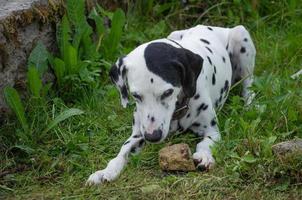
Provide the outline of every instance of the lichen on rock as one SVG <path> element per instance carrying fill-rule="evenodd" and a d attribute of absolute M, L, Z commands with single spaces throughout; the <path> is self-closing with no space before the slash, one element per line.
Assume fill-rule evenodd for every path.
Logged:
<path fill-rule="evenodd" d="M 164 171 L 182 171 L 184 172 L 189 171 L 193 171 L 196 169 L 193 161 L 191 152 L 189 147 L 187 144 L 181 143 L 182 144 L 177 144 L 165 147 L 160 150 L 159 155 L 159 162 L 160 168 Z"/>

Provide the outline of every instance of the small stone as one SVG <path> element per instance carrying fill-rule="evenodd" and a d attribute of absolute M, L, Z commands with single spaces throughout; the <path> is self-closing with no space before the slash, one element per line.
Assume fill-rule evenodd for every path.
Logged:
<path fill-rule="evenodd" d="M 183 171 L 183 172 L 196 170 L 196 168 L 193 161 L 191 152 L 189 147 L 187 144 L 181 143 L 182 144 L 177 144 L 169 146 L 162 148 L 159 152 L 159 162 L 160 168 L 164 171 Z"/>
<path fill-rule="evenodd" d="M 302 155 L 302 139 L 297 138 L 297 139 L 292 140 L 279 143 L 272 146 L 273 153 L 278 156 L 285 156 L 293 153 L 297 153 Z"/>

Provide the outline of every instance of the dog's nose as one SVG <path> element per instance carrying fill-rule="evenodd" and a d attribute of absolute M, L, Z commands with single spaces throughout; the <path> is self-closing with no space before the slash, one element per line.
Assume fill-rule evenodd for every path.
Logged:
<path fill-rule="evenodd" d="M 144 135 L 146 140 L 150 142 L 157 142 L 161 140 L 162 134 L 162 130 L 158 129 L 159 130 L 154 130 L 152 134 L 150 134 L 146 132 L 145 133 Z"/>

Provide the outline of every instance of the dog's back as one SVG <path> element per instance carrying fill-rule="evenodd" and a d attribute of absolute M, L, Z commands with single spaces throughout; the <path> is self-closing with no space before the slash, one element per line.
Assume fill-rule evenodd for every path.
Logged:
<path fill-rule="evenodd" d="M 200 42 L 198 45 L 198 40 L 202 38 L 204 42 L 203 46 L 208 49 L 207 55 L 211 51 L 216 54 L 224 55 L 224 49 L 229 54 L 222 59 L 227 61 L 230 60 L 232 68 L 232 79 L 231 83 L 233 84 L 243 79 L 243 88 L 242 95 L 245 99 L 246 104 L 250 104 L 255 94 L 248 89 L 251 85 L 253 81 L 253 74 L 255 62 L 256 50 L 252 40 L 249 33 L 244 26 L 240 25 L 232 28 L 226 28 L 211 26 L 198 25 L 189 29 L 181 30 L 172 32 L 168 37 L 170 39 L 175 40 L 180 43 L 183 43 L 183 41 L 190 41 L 196 44 L 192 46 L 201 45 Z M 209 47 L 211 42 L 213 44 Z"/>

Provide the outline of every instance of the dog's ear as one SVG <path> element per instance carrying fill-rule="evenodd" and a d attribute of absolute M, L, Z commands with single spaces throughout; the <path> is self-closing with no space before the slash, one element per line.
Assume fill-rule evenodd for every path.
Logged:
<path fill-rule="evenodd" d="M 183 90 L 184 94 L 188 97 L 193 97 L 196 92 L 196 83 L 203 66 L 203 58 L 200 56 L 186 49 L 182 48 L 178 48 L 178 54 L 179 54 L 176 61 L 174 61 L 174 62 L 179 70 L 181 83 Z"/>
<path fill-rule="evenodd" d="M 109 72 L 109 75 L 113 83 L 115 84 L 119 91 L 121 100 L 121 104 L 125 109 L 129 101 L 128 98 L 127 83 L 127 79 L 126 75 L 127 73 L 127 69 L 123 62 L 123 58 L 119 58 L 117 62 L 113 65 L 112 66 Z"/>

